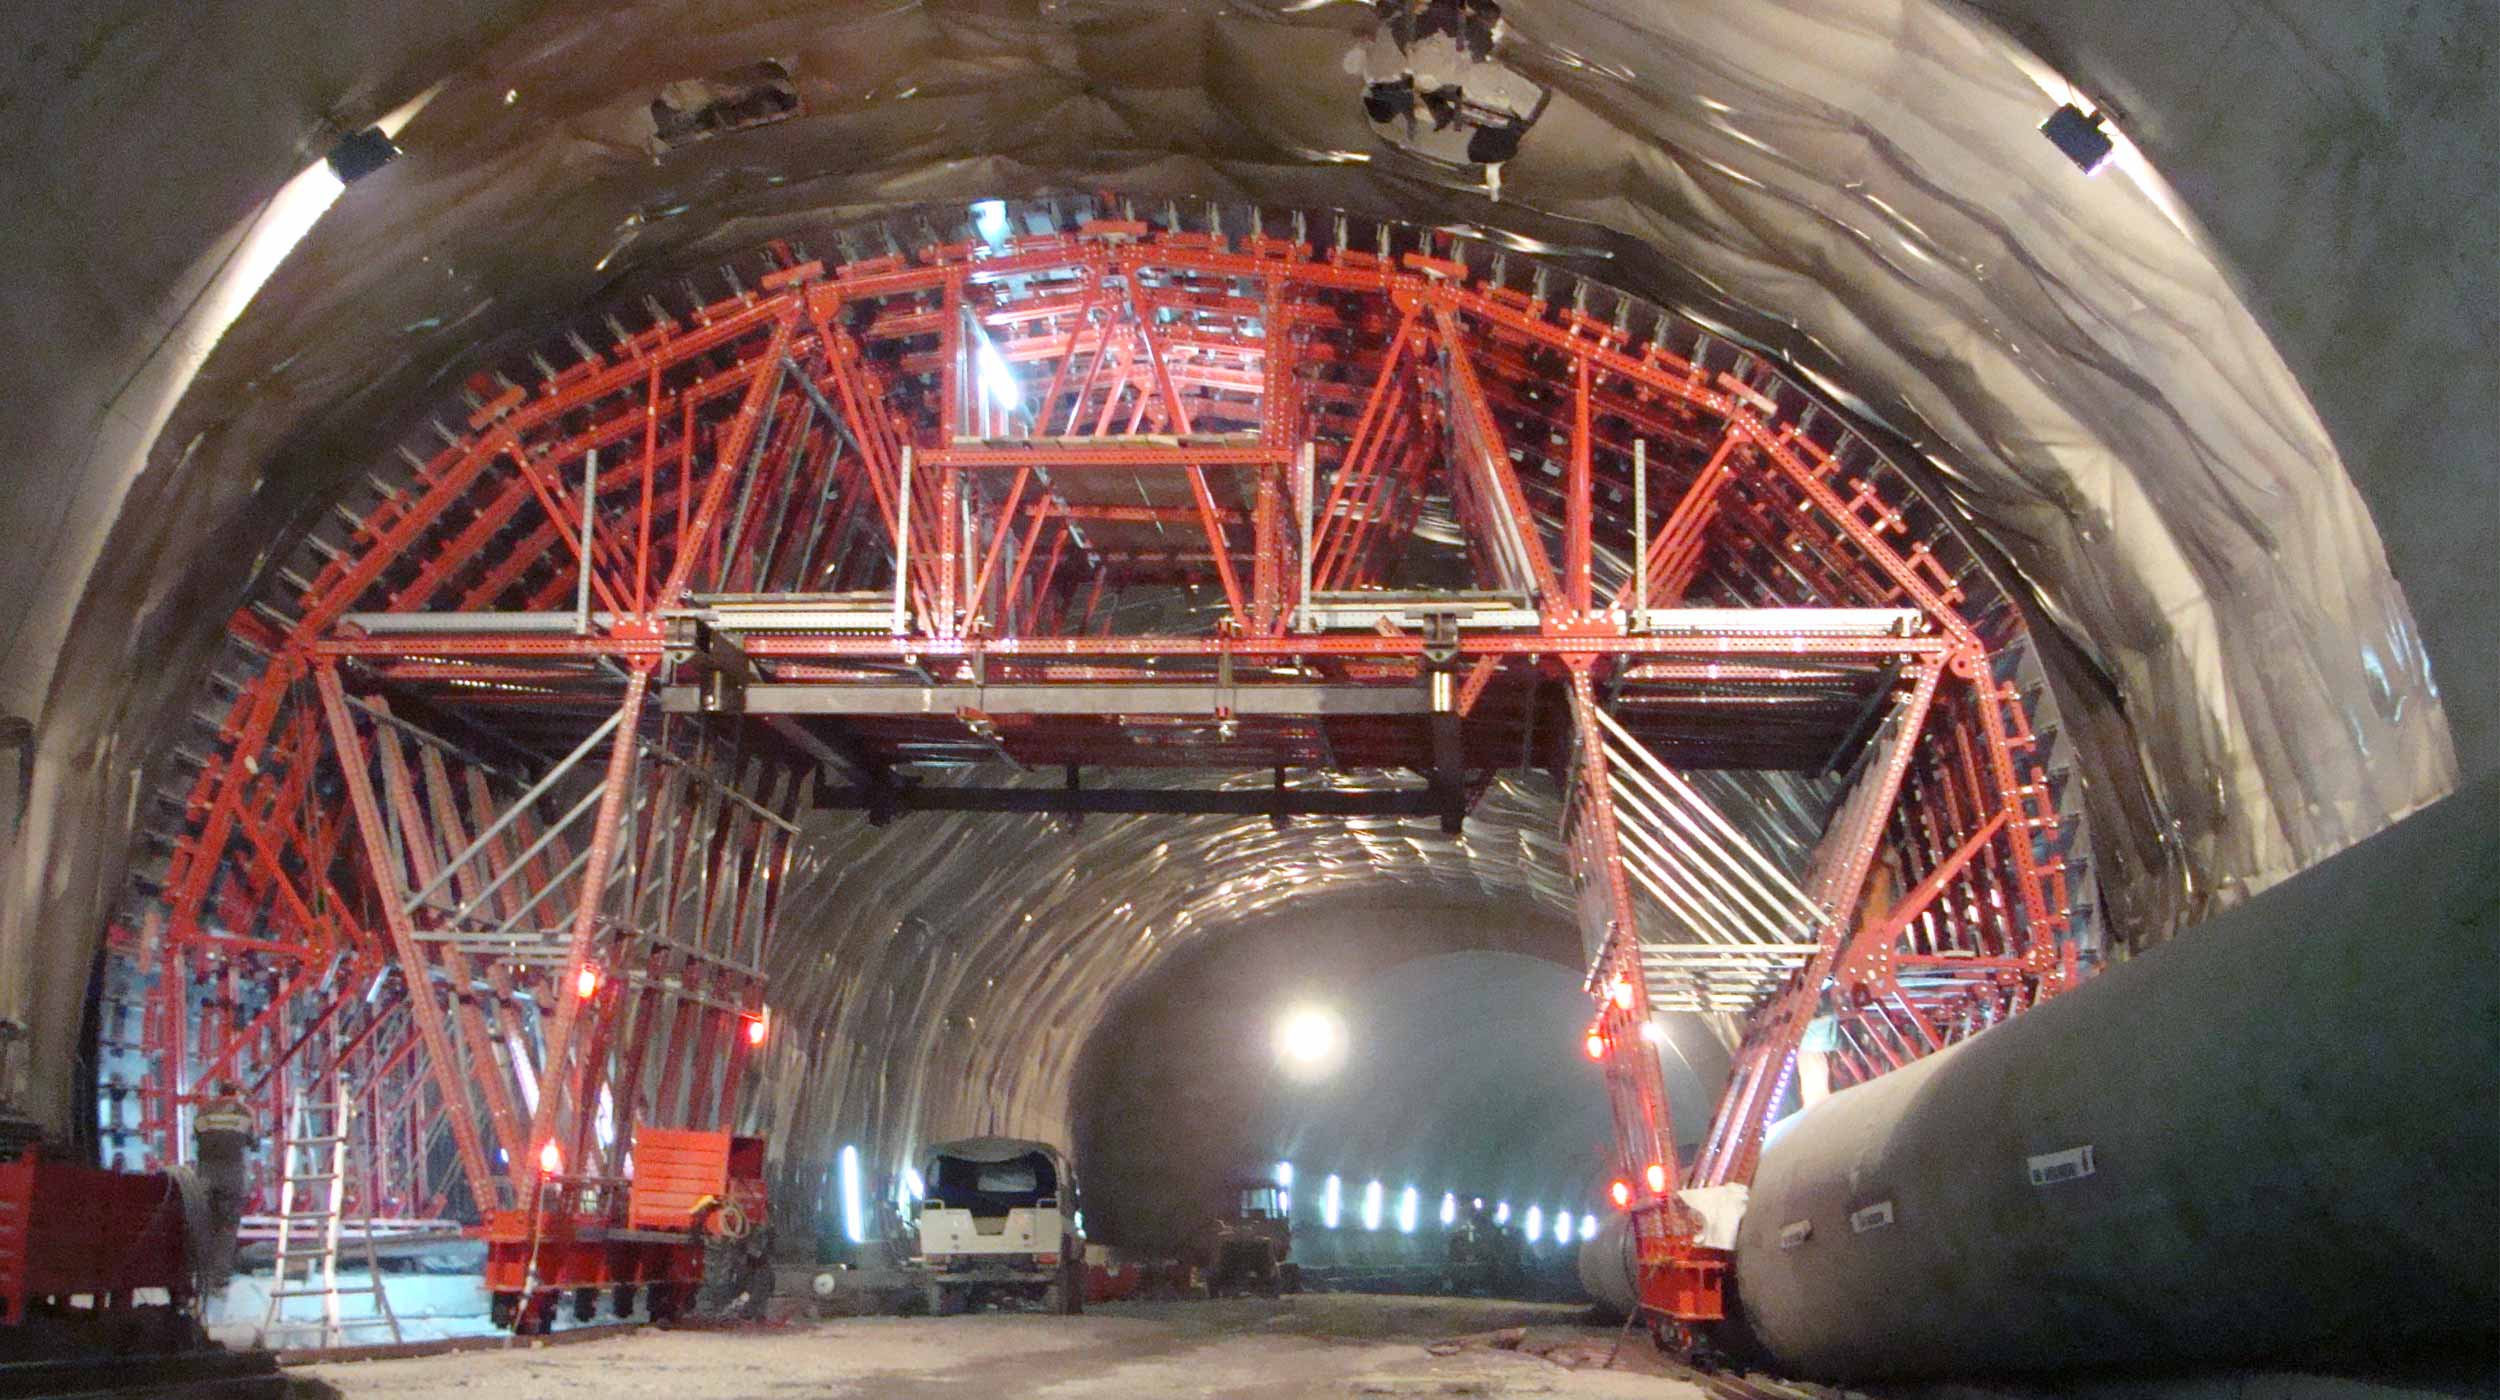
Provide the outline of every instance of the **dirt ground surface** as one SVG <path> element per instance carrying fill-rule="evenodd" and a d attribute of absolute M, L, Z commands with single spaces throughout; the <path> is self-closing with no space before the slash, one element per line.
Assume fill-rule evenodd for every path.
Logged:
<path fill-rule="evenodd" d="M 361 1400 L 446 1400 L 524 1394 L 535 1400 L 749 1400 L 860 1396 L 891 1400 L 962 1396 L 1030 1400 L 1205 1397 L 1209 1400 L 1282 1400 L 1286 1397 L 1546 1396 L 1572 1400 L 1706 1400 L 1698 1386 L 1666 1375 L 1642 1334 L 1629 1336 L 1614 1370 L 1572 1369 L 1530 1351 L 1591 1363 L 1603 1360 L 1615 1329 L 1585 1326 L 1581 1308 L 1488 1301 L 1349 1295 L 1306 1295 L 1284 1299 L 1108 1305 L 1080 1317 L 996 1313 L 956 1318 L 855 1318 L 731 1332 L 649 1331 L 581 1344 L 306 1367 L 294 1373 L 306 1390 Z M 1526 1327 L 1528 1352 L 1483 1345 L 1482 1333 Z M 1471 1334 L 1480 1340 L 1449 1355 L 1432 1355 L 1429 1344 Z"/>

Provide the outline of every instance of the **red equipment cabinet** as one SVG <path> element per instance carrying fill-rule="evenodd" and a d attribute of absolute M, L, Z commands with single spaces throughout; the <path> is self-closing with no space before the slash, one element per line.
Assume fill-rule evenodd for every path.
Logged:
<path fill-rule="evenodd" d="M 707 1243 L 713 1238 L 742 1236 L 762 1221 L 768 1201 L 764 1180 L 764 1139 L 721 1132 L 643 1128 L 636 1129 L 632 1175 L 628 1180 L 540 1175 L 529 1207 L 490 1212 L 480 1232 L 488 1246 L 485 1274 L 495 1324 L 524 1332 L 545 1332 L 567 1293 L 577 1321 L 589 1321 L 605 1292 L 618 1316 L 631 1312 L 641 1292 L 652 1321 L 669 1321 L 691 1304 L 704 1278 Z"/>
<path fill-rule="evenodd" d="M 191 1297 L 183 1208 L 178 1187 L 169 1175 L 120 1172 L 44 1160 L 31 1149 L 13 1161 L 0 1162 L 0 1325 L 21 1324 L 32 1302 L 88 1296 L 97 1308 L 128 1307 L 138 1289 L 163 1289 L 178 1306 Z"/>

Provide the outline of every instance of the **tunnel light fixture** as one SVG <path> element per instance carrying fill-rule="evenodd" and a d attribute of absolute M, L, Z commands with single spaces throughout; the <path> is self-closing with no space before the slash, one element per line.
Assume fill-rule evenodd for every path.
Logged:
<path fill-rule="evenodd" d="M 1494 1213 L 1494 1224 L 1499 1225 L 1505 1225 L 1509 1222 L 1511 1215 L 1510 1203 L 1505 1200 L 1497 1202 Z"/>
<path fill-rule="evenodd" d="M 1292 1192 L 1280 1190 L 1279 1195 L 1279 1214 L 1289 1217 L 1292 1210 Z"/>
<path fill-rule="evenodd" d="M 1342 1214 L 1342 1182 L 1337 1174 L 1330 1174 L 1324 1180 L 1321 1201 L 1321 1214 L 1323 1227 L 1333 1230 L 1339 1228 Z"/>
<path fill-rule="evenodd" d="M 1523 1220 L 1523 1230 L 1526 1240 L 1533 1244 L 1542 1238 L 1543 1213 L 1541 1207 L 1532 1204 L 1526 1208 Z"/>
<path fill-rule="evenodd" d="M 1566 1210 L 1557 1210 L 1552 1223 L 1552 1238 L 1557 1243 L 1568 1243 L 1573 1235 L 1574 1216 Z"/>
<path fill-rule="evenodd" d="M 2099 113 L 2087 113 L 2070 101 L 2053 111 L 2039 129 L 2057 149 L 2088 176 L 2096 174 L 2107 163 L 2115 148 L 2114 138 L 2103 128 L 2104 116 Z"/>
<path fill-rule="evenodd" d="M 1366 1184 L 1363 1197 L 1361 1212 L 1363 1227 L 1366 1231 L 1377 1231 L 1383 1222 L 1384 1190 L 1381 1181 L 1374 1179 Z"/>
<path fill-rule="evenodd" d="M 380 126 L 371 126 L 345 136 L 332 147 L 326 157 L 326 164 L 342 185 L 351 184 L 381 168 L 402 154 L 401 149 Z"/>
<path fill-rule="evenodd" d="M 1457 1220 L 1458 1204 L 1454 1192 L 1445 1192 L 1442 1198 L 1439 1215 L 1439 1221 L 1444 1227 L 1453 1226 Z"/>
<path fill-rule="evenodd" d="M 1302 1006 L 1291 1009 L 1276 1023 L 1275 1048 L 1282 1068 L 1295 1079 L 1314 1080 L 1325 1077 L 1341 1065 L 1346 1055 L 1347 1039 L 1343 1021 L 1332 1009 L 1316 1006 Z"/>
<path fill-rule="evenodd" d="M 1409 1184 L 1403 1190 L 1399 1199 L 1396 1215 L 1397 1228 L 1401 1234 L 1414 1234 L 1419 1222 L 1420 1200 L 1418 1188 Z"/>
<path fill-rule="evenodd" d="M 855 1145 L 846 1144 L 840 1150 L 838 1166 L 843 1228 L 846 1239 L 854 1244 L 865 1243 L 861 1164 L 859 1150 Z"/>
<path fill-rule="evenodd" d="M 1294 1183 L 1294 1169 L 1291 1161 L 1279 1161 L 1274 1168 L 1275 1183 L 1281 1188 L 1290 1188 Z"/>
<path fill-rule="evenodd" d="M 1655 1195 L 1663 1195 L 1667 1188 L 1667 1174 L 1662 1163 L 1650 1163 L 1645 1170 L 1644 1179 L 1651 1193 Z"/>
<path fill-rule="evenodd" d="M 1578 1234 L 1579 1239 L 1584 1242 L 1594 1239 L 1598 1231 L 1599 1223 L 1595 1213 L 1582 1215 L 1579 1221 Z"/>

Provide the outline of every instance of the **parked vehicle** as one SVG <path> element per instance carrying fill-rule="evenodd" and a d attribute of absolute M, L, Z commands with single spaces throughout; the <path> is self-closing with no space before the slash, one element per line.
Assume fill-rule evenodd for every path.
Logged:
<path fill-rule="evenodd" d="M 925 1303 L 932 1314 L 952 1315 L 986 1303 L 1016 1301 L 1067 1314 L 1081 1313 L 1084 1299 L 1083 1244 L 1076 1223 L 1078 1204 L 1076 1179 L 1066 1155 L 1046 1143 L 987 1136 L 940 1144 L 930 1150 L 923 1176 L 927 1190 L 918 1217 L 920 1255 L 914 1263 L 925 1272 Z"/>

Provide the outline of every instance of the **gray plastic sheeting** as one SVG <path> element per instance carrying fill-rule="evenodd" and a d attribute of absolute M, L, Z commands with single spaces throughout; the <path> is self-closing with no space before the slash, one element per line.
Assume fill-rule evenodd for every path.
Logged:
<path fill-rule="evenodd" d="M 63 634 L 41 733 L 48 768 L 0 917 L 0 984 L 79 967 L 115 891 L 133 751 L 163 744 L 224 614 L 302 520 L 355 477 L 480 342 L 510 346 L 597 299 L 625 269 L 719 258 L 776 233 L 922 202 L 1110 186 L 1145 197 L 1212 195 L 1509 229 L 1624 286 L 1777 347 L 1905 434 L 2031 589 L 2097 683 L 2062 698 L 2095 757 L 2095 828 L 2112 925 L 2144 941 L 2322 858 L 2447 790 L 2455 764 L 2422 651 L 2369 521 L 2306 401 L 2197 238 L 2166 213 L 2157 182 L 2078 175 L 2033 129 L 2054 102 L 1991 30 L 1923 0 L 1696 0 L 1671 6 L 1517 0 L 1499 58 L 1555 91 L 1491 205 L 1451 174 L 1395 157 L 1370 132 L 1347 63 L 1370 9 L 1346 3 L 791 4 L 548 5 L 446 85 L 402 135 L 409 156 L 350 191 L 266 288 L 195 384 L 100 548 L 66 536 L 58 579 L 104 559 L 72 623 L 76 585 L 45 584 L 22 603 L 36 639 Z M 919 896 L 930 946 L 790 938 L 779 998 L 816 1029 L 774 1045 L 818 1072 L 775 1077 L 784 1131 L 845 1120 L 1057 1136 L 1067 1071 L 1092 1015 L 1174 935 L 1338 883 L 1393 874 L 1463 885 L 1558 879 L 1559 864 L 1520 835 L 1462 854 L 1344 824 L 1090 823 L 1083 842 L 1037 840 L 1026 823 L 923 817 L 841 848 L 847 901 Z M 653 154 L 649 97 L 662 84 L 766 57 L 790 68 L 807 110 L 792 121 Z M 952 1104 L 1003 1103 L 998 1122 L 951 1122 L 928 1098 L 939 1080 Z M 995 945 L 979 921 L 1030 915 L 1050 937 Z M 33 994 L 0 986 L 0 1014 L 24 1014 Z"/>

